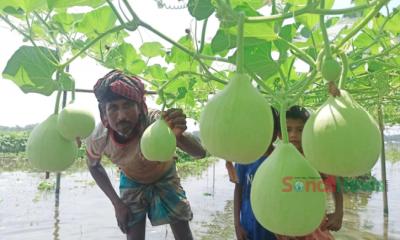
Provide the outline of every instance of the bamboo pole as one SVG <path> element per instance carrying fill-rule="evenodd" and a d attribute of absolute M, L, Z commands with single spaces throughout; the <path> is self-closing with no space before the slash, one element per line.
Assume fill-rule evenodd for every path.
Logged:
<path fill-rule="evenodd" d="M 385 150 L 384 131 L 384 126 L 383 111 L 381 103 L 379 101 L 378 106 L 378 117 L 380 132 L 382 140 L 381 153 L 381 172 L 382 180 L 384 185 L 383 194 L 383 202 L 384 206 L 383 210 L 385 216 L 388 216 L 389 211 L 388 206 L 387 184 L 386 169 L 386 161 Z"/>

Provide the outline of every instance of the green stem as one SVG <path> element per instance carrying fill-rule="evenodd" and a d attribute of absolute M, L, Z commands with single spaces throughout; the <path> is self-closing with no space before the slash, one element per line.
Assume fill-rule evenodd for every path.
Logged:
<path fill-rule="evenodd" d="M 57 55 L 58 56 L 60 56 L 60 50 L 59 45 L 57 40 L 52 32 L 51 28 L 50 27 L 42 17 L 35 11 L 33 13 L 46 28 L 49 31 L 47 31 L 49 34 L 54 43 Z M 49 52 L 53 59 L 53 64 L 58 64 L 58 59 L 50 52 Z"/>
<path fill-rule="evenodd" d="M 294 58 L 293 58 L 290 64 L 288 72 L 288 76 L 287 79 L 290 80 L 292 70 L 296 59 Z"/>
<path fill-rule="evenodd" d="M 306 53 L 290 42 L 283 38 L 278 36 L 279 39 L 283 41 L 287 46 L 293 50 L 295 55 L 299 58 L 306 62 L 308 64 L 313 68 L 317 67 L 316 66 L 315 62 L 312 58 L 311 56 L 310 56 Z"/>
<path fill-rule="evenodd" d="M 382 6 L 389 2 L 389 0 L 380 0 L 382 1 L 378 1 L 374 8 L 365 16 L 363 20 L 356 25 L 343 39 L 337 44 L 336 49 L 340 49 L 343 45 L 355 35 L 374 17 L 378 13 Z"/>
<path fill-rule="evenodd" d="M 276 6 L 276 0 L 272 0 L 271 15 L 276 15 L 278 12 Z"/>
<path fill-rule="evenodd" d="M 236 70 L 238 74 L 243 74 L 244 72 L 244 27 L 244 16 L 245 16 L 243 12 L 239 12 L 238 25 L 237 43 L 236 60 Z"/>
<path fill-rule="evenodd" d="M 385 50 L 378 54 L 367 57 L 353 62 L 352 65 L 352 66 L 356 66 L 351 68 L 352 69 L 353 69 L 359 66 L 360 64 L 365 62 L 371 59 L 373 59 L 378 58 L 378 57 L 387 55 L 389 52 L 399 47 L 400 47 L 400 43 L 398 43 L 386 49 Z"/>
<path fill-rule="evenodd" d="M 134 11 L 127 0 L 122 0 L 126 6 L 128 10 L 132 16 L 133 17 L 133 21 L 138 21 L 135 23 L 139 23 L 140 22 L 140 18 L 138 16 Z"/>
<path fill-rule="evenodd" d="M 59 47 L 58 42 L 55 37 L 53 33 L 51 28 L 50 27 L 42 17 L 35 11 L 33 13 L 46 28 L 47 29 L 50 36 L 56 46 L 57 50 Z"/>
<path fill-rule="evenodd" d="M 120 31 L 120 30 L 124 29 L 124 25 L 120 25 L 113 28 L 106 31 L 107 32 L 102 33 L 85 46 L 76 54 L 66 62 L 61 65 L 60 68 L 61 69 L 65 68 L 68 65 L 87 50 L 88 49 L 101 39 L 109 34 Z"/>
<path fill-rule="evenodd" d="M 266 85 L 259 77 L 250 71 L 248 71 L 248 72 L 251 77 L 264 91 L 260 91 L 260 92 L 265 94 L 271 96 L 274 101 L 280 102 L 282 100 L 276 95 L 273 90 Z"/>
<path fill-rule="evenodd" d="M 54 110 L 54 114 L 58 114 L 59 110 L 59 106 L 61 97 L 62 90 L 60 88 L 57 93 L 55 106 Z"/>
<path fill-rule="evenodd" d="M 320 15 L 319 19 L 321 31 L 322 33 L 324 44 L 325 54 L 326 58 L 330 58 L 332 57 L 331 54 L 330 43 L 328 34 L 326 28 L 324 19 L 325 17 L 324 15 Z M 325 7 L 325 0 L 320 0 L 320 5 L 321 9 L 324 9 Z"/>
<path fill-rule="evenodd" d="M 161 112 L 162 112 L 164 111 L 167 104 L 166 103 L 165 96 L 164 98 L 164 93 L 162 89 L 161 88 L 158 92 L 158 94 L 163 104 L 162 107 Z"/>
<path fill-rule="evenodd" d="M 268 16 L 259 16 L 247 17 L 244 21 L 250 23 L 276 21 L 291 18 L 293 18 L 293 16 L 299 16 L 305 14 L 331 15 L 339 15 L 351 13 L 364 10 L 374 5 L 375 5 L 376 2 L 370 4 L 366 4 L 349 8 L 341 9 L 317 9 L 316 7 L 318 3 L 318 1 L 313 1 L 309 2 L 309 4 L 302 8 L 294 11 L 293 12 L 289 12 L 282 14 L 277 14 L 273 13 L 272 15 Z"/>
<path fill-rule="evenodd" d="M 279 74 L 282 79 L 284 85 L 285 91 L 288 91 L 289 90 L 289 86 L 288 83 L 287 78 L 284 74 L 282 69 L 280 68 L 282 67 L 277 64 L 277 66 L 276 66 L 278 69 Z"/>
<path fill-rule="evenodd" d="M 198 52 L 198 53 L 202 53 L 203 50 L 205 45 L 205 38 L 207 26 L 208 21 L 208 17 L 206 20 L 205 18 L 202 28 L 202 32 L 201 37 L 200 48 Z"/>
<path fill-rule="evenodd" d="M 280 103 L 280 113 L 279 111 L 280 119 L 280 124 L 282 139 L 283 143 L 289 143 L 289 139 L 288 134 L 286 120 L 286 113 L 287 105 L 285 101 L 284 101 Z"/>
<path fill-rule="evenodd" d="M 0 18 L 8 24 L 11 28 L 15 30 L 26 38 L 31 40 L 31 36 L 30 36 L 24 32 L 16 26 L 6 17 L 1 14 L 0 13 Z"/>
<path fill-rule="evenodd" d="M 343 52 L 339 54 L 339 56 L 341 60 L 342 66 L 342 70 L 339 81 L 338 86 L 339 89 L 343 89 L 345 78 L 347 77 L 348 69 L 348 59 L 345 53 Z"/>
<path fill-rule="evenodd" d="M 231 62 L 228 59 L 224 58 L 208 56 L 200 54 L 196 54 L 179 43 L 173 40 L 159 31 L 154 28 L 150 25 L 143 21 L 139 20 L 139 25 L 147 29 L 175 46 L 190 56 L 196 59 L 197 60 L 202 59 L 219 61 L 229 63 Z"/>
<path fill-rule="evenodd" d="M 288 12 L 283 14 L 278 14 L 267 16 L 260 16 L 246 17 L 245 22 L 248 23 L 252 23 L 265 22 L 282 20 L 290 18 L 293 18 L 293 16 L 299 16 L 307 13 L 316 7 L 318 5 L 315 3 L 311 3 L 309 0 L 309 3 L 304 7 L 300 9 L 296 10 L 292 12 Z"/>
<path fill-rule="evenodd" d="M 314 82 L 317 71 L 314 69 L 309 75 L 305 81 L 305 84 L 298 90 L 296 95 L 292 98 L 292 101 L 293 103 L 297 102 L 300 97 L 304 95 L 305 91 L 309 86 L 310 85 Z"/>
<path fill-rule="evenodd" d="M 108 4 L 116 16 L 119 21 L 121 25 L 125 25 L 125 23 L 123 19 L 116 8 L 111 1 L 112 0 L 106 0 Z"/>
<path fill-rule="evenodd" d="M 357 12 L 357 11 L 361 11 L 371 7 L 372 6 L 373 6 L 377 3 L 375 2 L 369 4 L 365 4 L 349 8 L 341 9 L 329 9 L 331 10 L 325 9 L 313 9 L 308 12 L 312 14 L 327 15 L 339 15 Z"/>

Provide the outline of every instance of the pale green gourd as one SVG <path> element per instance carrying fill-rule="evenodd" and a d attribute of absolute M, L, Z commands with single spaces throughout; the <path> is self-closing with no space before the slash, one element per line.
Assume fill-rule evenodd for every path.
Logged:
<path fill-rule="evenodd" d="M 261 164 L 253 178 L 250 197 L 251 206 L 255 216 L 259 223 L 264 227 L 274 233 L 290 236 L 302 236 L 310 233 L 318 228 L 324 216 L 326 207 L 325 190 L 322 180 L 318 172 L 311 166 L 291 143 L 285 143 L 281 142 L 276 148 L 270 156 Z"/>
<path fill-rule="evenodd" d="M 46 119 L 46 120 L 35 127 L 30 134 L 27 143 L 27 153 L 28 159 L 32 165 L 34 167 L 40 170 L 52 172 L 59 172 L 64 170 L 71 166 L 76 158 L 78 149 L 75 141 L 68 140 L 61 136 L 56 127 L 58 115 L 53 114 Z"/>
<path fill-rule="evenodd" d="M 85 138 L 89 136 L 92 132 L 95 126 L 95 120 L 93 115 L 90 111 L 83 108 L 76 104 L 77 103 L 73 103 L 66 106 L 58 115 L 57 128 L 61 135 L 65 138 L 69 140 L 74 140 L 78 137 Z"/>
<path fill-rule="evenodd" d="M 362 107 L 344 90 L 340 90 L 341 96 L 337 97 L 330 96 L 324 104 L 320 107 L 316 113 L 312 115 L 305 125 L 302 138 L 303 148 L 306 158 L 318 171 L 329 174 L 339 176 L 356 176 L 364 174 L 370 171 L 378 159 L 380 154 L 382 141 L 379 128 L 372 116 Z"/>
<path fill-rule="evenodd" d="M 146 159 L 152 161 L 171 161 L 176 149 L 176 138 L 174 134 L 167 124 L 164 119 L 159 119 L 146 128 L 141 138 L 140 143 L 141 152 Z"/>
<path fill-rule="evenodd" d="M 235 162 L 247 164 L 256 160 L 265 153 L 271 141 L 273 132 L 273 120 L 271 108 L 269 104 L 259 91 L 252 86 L 250 79 L 247 75 L 236 73 L 231 79 L 225 88 L 214 96 L 206 105 L 201 113 L 200 120 L 200 135 L 202 144 L 212 155 Z"/>

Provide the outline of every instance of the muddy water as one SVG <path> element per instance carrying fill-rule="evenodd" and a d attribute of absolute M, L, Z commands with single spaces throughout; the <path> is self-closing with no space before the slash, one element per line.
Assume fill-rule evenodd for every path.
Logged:
<path fill-rule="evenodd" d="M 81 171 L 62 176 L 60 199 L 56 201 L 54 191 L 41 191 L 36 188 L 44 178 L 43 174 L 22 172 L 0 172 L 0 240 L 15 240 L 26 239 L 35 240 L 50 239 L 54 240 L 97 239 L 125 239 L 117 227 L 112 206 L 100 189 L 96 186 L 89 173 L 85 171 Z M 187 177 L 181 181 L 191 203 L 194 216 L 191 226 L 196 239 L 207 240 L 213 240 L 234 239 L 232 212 L 233 184 L 229 183 L 223 160 L 209 166 L 200 176 Z M 341 231 L 334 233 L 336 239 L 379 239 L 400 240 L 400 163 L 399 159 L 388 159 L 387 163 L 389 215 L 386 219 L 383 214 L 382 192 L 350 194 L 344 195 L 344 206 L 345 210 L 344 221 Z M 148 224 L 146 232 L 147 239 L 174 239 L 168 226 L 153 227 Z M 118 188 L 118 172 L 112 167 L 107 170 L 114 186 Z M 400 144 L 391 145 L 393 152 L 390 156 L 398 157 L 400 150 Z M 380 162 L 371 171 L 380 180 Z M 55 177 L 51 176 L 50 183 L 54 182 Z"/>

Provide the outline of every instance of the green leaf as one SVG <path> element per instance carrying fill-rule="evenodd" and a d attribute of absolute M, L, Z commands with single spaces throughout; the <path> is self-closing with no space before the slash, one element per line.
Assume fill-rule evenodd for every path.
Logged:
<path fill-rule="evenodd" d="M 163 46 L 161 43 L 157 42 L 145 42 L 140 48 L 141 53 L 145 56 L 150 58 L 153 57 L 159 56 L 163 56 L 165 55 L 165 51 Z"/>
<path fill-rule="evenodd" d="M 10 7 L 7 9 L 13 8 L 18 11 L 18 9 L 22 9 L 25 12 L 30 12 L 34 10 L 37 10 L 42 9 L 47 7 L 47 1 L 45 0 L 2 0 L 4 1 L 0 2 L 0 9 L 5 9 L 3 8 Z"/>
<path fill-rule="evenodd" d="M 244 55 L 245 68 L 249 71 L 259 76 L 263 79 L 267 79 L 272 76 L 278 72 L 278 66 L 273 60 L 271 56 L 271 51 L 272 47 L 271 42 L 268 42 L 256 39 L 245 39 Z M 232 62 L 235 62 L 236 57 L 236 53 L 228 59 Z"/>
<path fill-rule="evenodd" d="M 400 14 L 398 11 L 397 13 L 394 17 L 389 20 L 385 26 L 385 30 L 390 31 L 396 35 L 398 35 L 400 32 Z"/>
<path fill-rule="evenodd" d="M 216 34 L 213 38 L 211 44 L 211 48 L 213 52 L 214 53 L 218 53 L 224 51 L 228 49 L 234 48 L 236 45 L 236 37 L 230 34 L 225 30 L 223 29 L 219 29 Z"/>
<path fill-rule="evenodd" d="M 249 38 L 255 38 L 262 39 L 267 41 L 271 41 L 277 39 L 277 35 L 274 31 L 274 23 L 272 22 L 262 22 L 258 23 L 245 23 L 244 26 L 244 37 Z M 229 29 L 229 33 L 230 33 L 236 36 L 237 34 L 237 27 L 233 27 Z"/>
<path fill-rule="evenodd" d="M 211 0 L 189 0 L 188 5 L 188 9 L 191 15 L 197 19 L 195 20 L 202 20 L 208 18 L 214 11 L 214 7 L 211 3 Z"/>
<path fill-rule="evenodd" d="M 84 6 L 97 7 L 105 3 L 107 1 L 103 0 L 47 0 L 47 5 L 48 3 L 49 8 L 64 8 L 80 6 Z"/>
<path fill-rule="evenodd" d="M 100 34 L 105 32 L 110 29 L 114 26 L 116 21 L 116 17 L 111 8 L 107 6 L 105 6 L 92 11 L 86 14 L 85 15 L 81 22 L 78 23 L 77 31 L 78 31 L 85 34 L 90 38 L 98 36 Z"/>
<path fill-rule="evenodd" d="M 301 24 L 305 25 L 308 29 L 313 30 L 315 26 L 319 23 L 319 15 L 315 14 L 305 14 L 295 17 L 296 22 L 303 23 Z M 293 3 L 292 4 L 296 7 L 294 7 L 294 10 L 296 10 L 300 8 L 305 6 L 307 2 L 307 0 L 291 0 L 287 2 Z M 334 0 L 326 0 L 325 3 L 325 9 L 331 9 L 334 3 Z M 326 17 L 325 20 L 326 22 Z"/>
<path fill-rule="evenodd" d="M 161 67 L 161 65 L 157 64 L 153 65 L 152 65 L 146 68 L 146 72 L 151 75 L 152 78 L 159 80 L 165 80 L 167 77 L 166 72 L 166 68 Z"/>
<path fill-rule="evenodd" d="M 165 58 L 168 63 L 179 63 L 179 64 L 183 63 L 192 62 L 193 60 L 193 58 L 185 52 L 175 46 L 173 46 L 171 50 L 170 54 L 166 55 L 166 57 Z M 194 47 L 192 39 L 190 36 L 186 35 L 179 39 L 178 42 L 179 43 L 188 49 L 192 51 L 194 51 Z"/>
<path fill-rule="evenodd" d="M 71 74 L 64 72 L 62 72 L 59 77 L 60 85 L 61 83 L 62 90 L 67 91 L 72 91 L 74 88 L 74 84 L 75 80 L 73 78 Z"/>
<path fill-rule="evenodd" d="M 369 35 L 365 33 L 360 33 L 356 38 L 353 43 L 355 47 L 360 48 L 365 47 L 371 44 L 373 41 Z"/>
<path fill-rule="evenodd" d="M 111 68 L 123 69 L 124 70 L 134 74 L 138 74 L 142 72 L 145 68 L 145 64 L 144 62 L 137 53 L 134 47 L 130 44 L 126 43 L 123 43 L 118 46 L 112 49 L 107 55 L 105 63 L 106 67 Z"/>
<path fill-rule="evenodd" d="M 287 25 L 283 27 L 280 30 L 279 36 L 288 41 L 288 42 L 292 42 L 293 36 L 295 36 L 296 32 L 296 28 L 291 25 Z M 274 45 L 278 48 L 279 52 L 279 60 L 282 61 L 288 57 L 287 52 L 289 48 L 286 44 L 282 42 L 284 41 L 279 39 L 274 41 Z"/>
<path fill-rule="evenodd" d="M 57 85 L 55 81 L 53 81 L 52 76 L 56 70 L 59 59 L 55 51 L 44 47 L 40 47 L 22 46 L 15 52 L 9 60 L 2 74 L 4 78 L 11 80 L 25 93 L 34 92 L 49 96 L 53 91 L 57 89 Z"/>
<path fill-rule="evenodd" d="M 146 66 L 146 65 L 144 61 L 140 59 L 136 59 L 131 62 L 130 63 L 126 68 L 126 70 L 133 74 L 138 75 L 142 73 L 145 70 Z"/>
<path fill-rule="evenodd" d="M 5 6 L 4 8 L 0 6 L 0 9 L 3 9 L 4 12 L 10 15 L 14 16 L 18 18 L 23 18 L 24 16 L 24 10 L 20 8 L 16 8 L 11 6 Z"/>
<path fill-rule="evenodd" d="M 84 14 L 72 14 L 65 12 L 61 12 L 56 14 L 51 18 L 50 24 L 57 27 L 56 28 L 61 32 L 62 32 L 66 33 L 69 32 L 75 28 L 75 24 L 81 20 L 83 19 Z"/>

